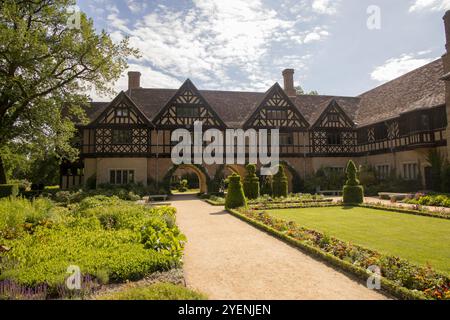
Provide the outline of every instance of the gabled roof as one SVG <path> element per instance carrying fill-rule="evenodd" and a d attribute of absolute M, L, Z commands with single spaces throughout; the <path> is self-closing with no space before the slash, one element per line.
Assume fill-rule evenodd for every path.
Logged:
<path fill-rule="evenodd" d="M 300 95 L 289 98 L 301 114 L 310 125 L 314 124 L 334 99 L 352 122 L 359 127 L 397 117 L 403 113 L 415 110 L 440 106 L 445 104 L 445 83 L 441 79 L 444 74 L 442 60 L 439 59 L 356 97 L 349 97 L 318 95 Z M 256 92 L 223 91 L 209 90 L 198 90 L 199 93 L 229 128 L 235 128 L 242 127 L 247 119 L 254 113 L 267 93 Z M 179 89 L 148 89 L 141 88 L 126 91 L 127 95 L 149 120 L 153 120 L 158 113 L 175 95 Z M 99 103 L 93 102 L 86 111 L 90 119 L 96 119 L 109 103 Z"/>
<path fill-rule="evenodd" d="M 361 100 L 358 110 L 356 120 L 359 126 L 365 125 L 378 122 L 395 117 L 403 113 L 417 109 L 430 108 L 445 104 L 445 83 L 441 79 L 444 73 L 442 59 L 439 59 L 382 85 L 359 96 Z"/>
<path fill-rule="evenodd" d="M 345 120 L 345 122 L 349 124 L 348 125 L 352 127 L 356 125 L 354 123 L 353 121 L 347 114 L 339 104 L 336 99 L 332 98 L 330 102 L 326 101 L 319 109 L 320 110 L 324 105 L 325 107 L 321 113 L 318 112 L 319 115 L 312 125 L 313 128 L 319 126 L 319 124 L 328 113 L 330 109 L 337 109 L 338 111 L 342 116 Z"/>
<path fill-rule="evenodd" d="M 102 111 L 98 110 L 97 109 L 98 115 L 90 121 L 93 123 L 95 123 L 104 115 L 111 109 L 115 107 L 120 103 L 122 102 L 126 102 L 128 106 L 132 107 L 136 112 L 145 122 L 143 123 L 152 124 L 150 120 L 135 103 L 126 93 L 122 91 L 118 94 L 114 100 L 101 110 Z"/>
<path fill-rule="evenodd" d="M 276 94 L 279 94 L 287 103 L 287 107 L 292 110 L 292 112 L 298 116 L 299 121 L 303 123 L 306 127 L 310 127 L 308 122 L 298 108 L 291 99 L 287 95 L 277 81 L 268 91 L 267 91 L 259 102 L 254 107 L 246 120 L 243 124 L 243 126 L 249 126 L 252 120 L 256 117 L 258 112 L 265 107 L 266 107 L 265 102 Z"/>

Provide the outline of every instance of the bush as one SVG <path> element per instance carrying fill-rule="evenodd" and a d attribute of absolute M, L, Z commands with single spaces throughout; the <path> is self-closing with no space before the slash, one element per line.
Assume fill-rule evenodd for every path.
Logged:
<path fill-rule="evenodd" d="M 12 249 L 2 254 L 2 264 L 0 264 L 0 281 L 7 280 L 29 288 L 35 288 L 43 285 L 48 286 L 50 296 L 57 296 L 67 277 L 67 268 L 72 265 L 80 267 L 83 276 L 91 276 L 102 281 L 121 282 L 128 280 L 138 280 L 156 271 L 164 271 L 180 265 L 185 240 L 175 223 L 175 209 L 167 207 L 150 208 L 121 200 L 117 197 L 97 196 L 86 198 L 76 205 L 72 205 L 70 210 L 62 207 L 55 207 L 50 200 L 39 198 L 32 202 L 24 199 L 5 199 L 0 201 L 0 243 Z"/>
<path fill-rule="evenodd" d="M 188 189 L 188 180 L 184 180 L 186 179 L 182 180 L 181 180 L 178 186 L 177 190 L 180 192 L 186 192 Z"/>
<path fill-rule="evenodd" d="M 229 180 L 228 191 L 225 201 L 225 208 L 228 209 L 232 209 L 246 206 L 246 199 L 244 194 L 243 187 L 241 182 L 241 178 L 238 174 L 234 174 L 230 176 L 229 175 L 228 180 Z"/>
<path fill-rule="evenodd" d="M 5 197 L 15 197 L 18 195 L 19 191 L 18 185 L 16 184 L 0 184 L 0 198 Z"/>
<path fill-rule="evenodd" d="M 256 174 L 256 165 L 252 164 L 250 164 L 246 166 L 246 168 L 248 173 L 244 180 L 243 186 L 244 190 L 244 193 L 248 200 L 249 199 L 256 199 L 260 196 L 260 192 L 259 179 Z"/>
<path fill-rule="evenodd" d="M 189 289 L 185 287 L 169 283 L 157 283 L 147 286 L 143 286 L 139 287 L 131 288 L 125 290 L 103 295 L 98 297 L 98 299 L 103 300 L 206 300 L 206 296 L 195 291 Z"/>
<path fill-rule="evenodd" d="M 261 189 L 260 193 L 263 195 L 272 195 L 273 191 L 272 188 L 272 176 L 261 176 Z"/>
<path fill-rule="evenodd" d="M 273 180 L 272 186 L 273 190 L 273 196 L 276 197 L 287 197 L 288 193 L 288 180 L 284 170 L 284 166 L 283 165 L 279 165 L 279 169 L 277 173 L 274 175 Z"/>
<path fill-rule="evenodd" d="M 363 187 L 359 185 L 360 181 L 358 179 L 358 172 L 356 166 L 351 159 L 348 163 L 346 173 L 348 178 L 346 184 L 343 188 L 343 202 L 347 204 L 359 204 L 364 202 L 364 191 Z"/>

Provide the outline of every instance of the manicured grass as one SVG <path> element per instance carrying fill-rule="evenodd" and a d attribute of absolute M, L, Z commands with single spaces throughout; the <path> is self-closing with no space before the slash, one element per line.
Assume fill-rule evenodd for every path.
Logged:
<path fill-rule="evenodd" d="M 334 237 L 373 249 L 383 253 L 394 255 L 407 259 L 412 262 L 424 265 L 428 263 L 436 270 L 450 274 L 450 220 L 413 215 L 359 207 L 324 207 L 317 208 L 269 210 L 268 213 L 277 218 L 289 221 L 295 221 L 301 226 L 322 232 Z"/>
<path fill-rule="evenodd" d="M 181 286 L 168 283 L 158 283 L 153 285 L 131 288 L 126 290 L 104 295 L 97 297 L 98 300 L 207 300 L 206 296 L 202 294 Z"/>

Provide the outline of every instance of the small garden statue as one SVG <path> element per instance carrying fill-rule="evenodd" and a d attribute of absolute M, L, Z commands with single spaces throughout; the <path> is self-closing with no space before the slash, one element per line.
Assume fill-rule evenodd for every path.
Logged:
<path fill-rule="evenodd" d="M 246 207 L 247 204 L 242 185 L 240 175 L 234 174 L 228 177 L 229 184 L 228 185 L 228 190 L 225 201 L 225 209 L 233 209 L 241 207 Z"/>
<path fill-rule="evenodd" d="M 351 159 L 348 163 L 346 171 L 347 179 L 346 183 L 343 188 L 343 202 L 346 204 L 360 204 L 364 202 L 364 191 L 363 186 L 360 185 L 360 181 L 358 179 L 358 171 L 354 162 Z"/>
<path fill-rule="evenodd" d="M 256 165 L 252 164 L 248 164 L 246 167 L 247 171 L 247 175 L 244 180 L 243 186 L 244 190 L 244 193 L 248 200 L 249 199 L 255 199 L 259 198 L 260 194 L 260 190 L 259 179 L 256 174 Z"/>

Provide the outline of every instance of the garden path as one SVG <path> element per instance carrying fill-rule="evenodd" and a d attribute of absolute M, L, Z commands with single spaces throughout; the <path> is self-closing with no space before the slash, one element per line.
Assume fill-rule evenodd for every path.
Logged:
<path fill-rule="evenodd" d="M 177 210 L 177 222 L 188 240 L 185 251 L 184 269 L 187 286 L 207 294 L 210 299 L 255 299 L 259 300 L 278 299 L 296 300 L 313 299 L 388 299 L 378 292 L 367 289 L 364 285 L 324 264 L 281 241 L 247 224 L 224 211 L 223 207 L 212 206 L 193 196 L 178 195 L 171 198 L 171 203 Z"/>

